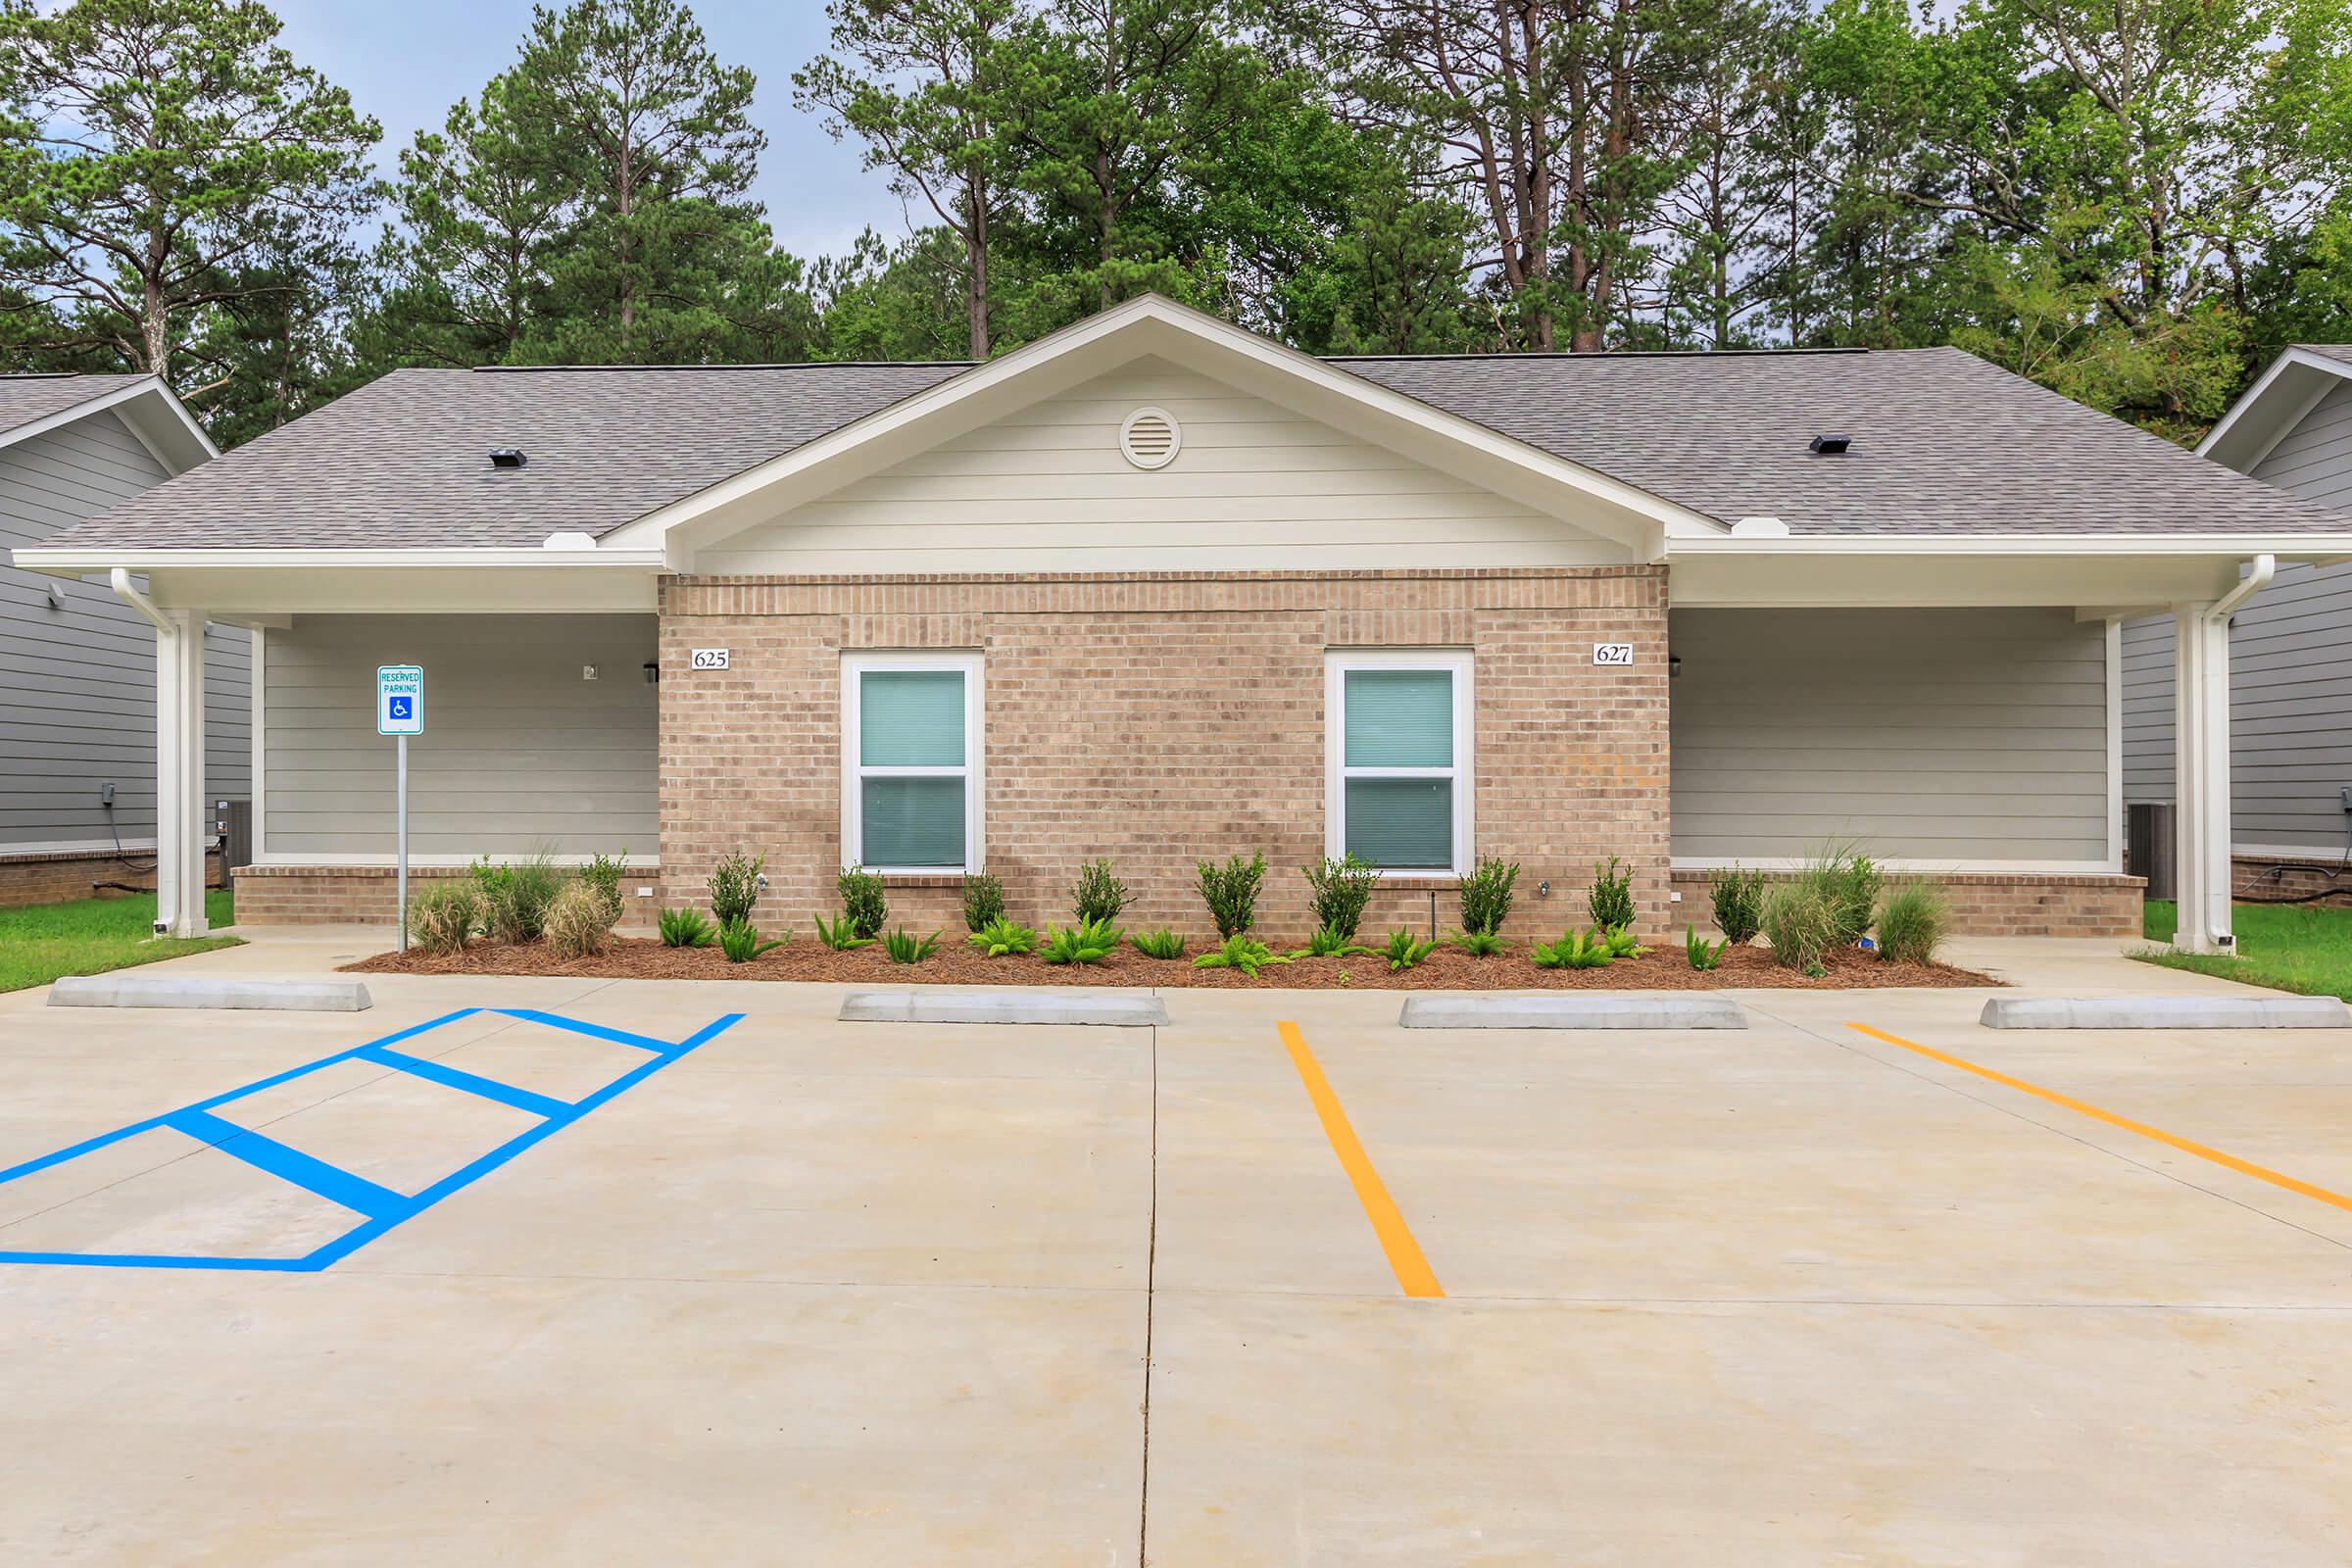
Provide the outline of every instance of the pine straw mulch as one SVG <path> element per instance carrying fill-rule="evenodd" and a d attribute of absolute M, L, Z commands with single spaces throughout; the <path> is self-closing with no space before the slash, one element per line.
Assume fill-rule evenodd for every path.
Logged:
<path fill-rule="evenodd" d="M 574 959 L 560 959 L 545 942 L 523 944 L 476 943 L 461 955 L 386 954 L 342 966 L 345 971 L 435 975 L 517 975 L 596 978 L 792 981 L 871 985 L 970 985 L 1446 990 L 1638 990 L 1953 988 L 2001 986 L 1990 976 L 1943 964 L 1893 963 L 1857 951 L 1831 956 L 1826 978 L 1813 979 L 1774 962 L 1768 950 L 1753 947 L 1727 952 L 1717 970 L 1693 971 L 1679 941 L 1595 970 L 1539 969 L 1522 947 L 1482 959 L 1443 946 L 1413 969 L 1392 973 L 1382 956 L 1303 958 L 1263 968 L 1255 981 L 1231 968 L 1195 968 L 1190 956 L 1175 961 L 1152 960 L 1128 948 L 1096 965 L 1054 965 L 1031 956 L 988 958 L 947 935 L 931 957 L 911 965 L 893 964 L 879 947 L 834 952 L 805 934 L 748 963 L 730 963 L 716 948 L 671 950 L 651 939 L 615 938 L 605 955 Z"/>

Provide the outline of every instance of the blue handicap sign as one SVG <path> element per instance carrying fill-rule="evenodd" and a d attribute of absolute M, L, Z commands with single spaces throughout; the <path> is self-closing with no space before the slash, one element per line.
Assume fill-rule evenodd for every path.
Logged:
<path fill-rule="evenodd" d="M 405 696 L 393 696 L 388 699 L 389 709 L 389 716 L 395 719 L 405 719 L 412 716 L 412 699 Z"/>

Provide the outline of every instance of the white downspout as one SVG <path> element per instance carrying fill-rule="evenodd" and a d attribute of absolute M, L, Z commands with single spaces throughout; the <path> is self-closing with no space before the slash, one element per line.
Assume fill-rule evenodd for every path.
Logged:
<path fill-rule="evenodd" d="M 2238 609 L 2274 580 L 2277 566 L 2276 557 L 2270 553 L 2254 557 L 2246 573 L 2235 588 L 2215 603 L 2205 613 L 2210 620 L 2226 620 Z"/>
<path fill-rule="evenodd" d="M 2178 640 L 2176 743 L 2180 915 L 2175 946 L 2189 952 L 2234 952 L 2230 890 L 2233 859 L 2230 717 L 2230 623 L 2232 613 L 2275 580 L 2277 557 L 2266 553 L 2252 559 L 2236 586 L 2208 606 L 2180 606 L 2177 617 Z"/>
<path fill-rule="evenodd" d="M 178 628 L 150 599 L 132 584 L 130 571 L 119 566 L 111 569 L 110 582 L 114 593 L 157 628 L 159 635 L 174 635 Z"/>

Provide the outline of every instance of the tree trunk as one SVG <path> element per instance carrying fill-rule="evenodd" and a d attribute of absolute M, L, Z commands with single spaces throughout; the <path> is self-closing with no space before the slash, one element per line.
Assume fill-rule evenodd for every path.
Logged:
<path fill-rule="evenodd" d="M 967 175 L 967 318 L 969 358 L 982 362 L 990 356 L 989 291 L 990 287 L 989 255 L 988 192 L 985 172 L 974 167 Z"/>

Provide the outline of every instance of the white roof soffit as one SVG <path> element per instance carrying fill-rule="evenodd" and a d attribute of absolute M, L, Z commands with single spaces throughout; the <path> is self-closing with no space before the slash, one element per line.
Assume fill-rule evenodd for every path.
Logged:
<path fill-rule="evenodd" d="M 142 375 L 40 418 L 0 431 L 0 449 L 73 424 L 101 411 L 113 410 L 165 468 L 174 476 L 220 455 L 220 451 L 179 399 L 160 379 Z"/>
<path fill-rule="evenodd" d="M 1146 356 L 1163 358 L 1621 543 L 1642 559 L 1655 559 L 1667 535 L 1723 535 L 1725 525 L 1694 511 L 1376 384 L 1211 317 L 1155 296 L 1144 296 L 1069 326 L 605 534 L 604 548 L 663 547 L 674 566 L 689 570 L 691 550 L 774 517 L 957 436 Z"/>
<path fill-rule="evenodd" d="M 2241 472 L 2248 472 L 2289 432 L 2333 386 L 2352 378 L 2352 364 L 2292 347 L 2280 354 L 2249 389 L 2232 404 L 2195 450 L 2201 455 Z"/>

